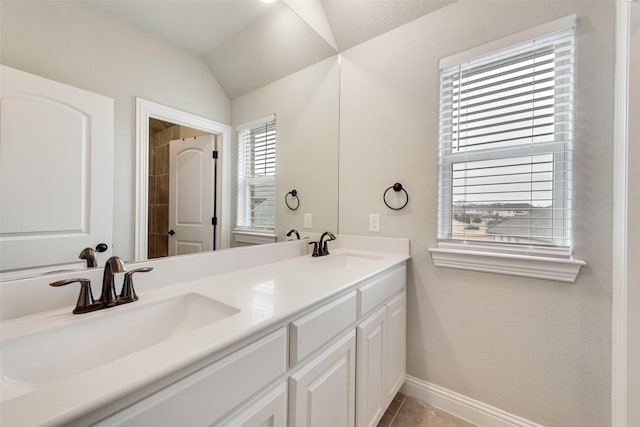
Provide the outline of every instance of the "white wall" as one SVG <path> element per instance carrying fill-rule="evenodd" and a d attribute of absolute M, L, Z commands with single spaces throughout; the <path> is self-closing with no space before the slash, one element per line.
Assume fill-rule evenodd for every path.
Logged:
<path fill-rule="evenodd" d="M 381 235 L 410 237 L 412 258 L 408 275 L 408 374 L 433 383 L 546 426 L 577 427 L 610 425 L 610 415 L 612 164 L 614 40 L 615 2 L 479 1 L 459 1 L 342 53 L 340 111 L 340 233 L 368 234 L 368 213 L 381 213 Z M 575 256 L 588 262 L 575 283 L 571 284 L 433 267 L 427 249 L 436 245 L 437 202 L 439 58 L 574 13 L 578 14 L 577 47 L 577 101 L 575 171 Z M 382 192 L 395 182 L 402 182 L 412 198 L 403 211 L 391 211 L 383 205 Z"/>
<path fill-rule="evenodd" d="M 640 286 L 640 245 L 637 238 L 640 234 L 640 177 L 640 120 L 640 2 L 636 1 L 630 4 L 630 11 L 629 78 L 629 124 L 628 145 L 629 149 L 628 158 L 628 194 L 627 203 L 628 231 L 627 235 L 629 242 L 627 249 L 628 268 L 627 272 L 628 294 L 628 372 L 628 386 L 629 393 L 627 401 L 628 417 L 628 426 L 635 426 L 640 425 L 640 406 L 636 403 L 640 402 Z"/>
<path fill-rule="evenodd" d="M 107 16 L 88 2 L 12 2 L 2 1 L 0 17 L 0 63 L 110 97 L 115 100 L 115 160 L 114 233 L 113 252 L 126 260 L 133 260 L 135 153 L 135 97 L 140 97 L 224 123 L 230 123 L 230 101 L 202 59 L 147 34 L 118 19 Z"/>
<path fill-rule="evenodd" d="M 320 233 L 329 230 L 335 233 L 338 227 L 338 139 L 340 66 L 336 55 L 231 101 L 234 130 L 234 141 L 238 138 L 234 127 L 275 113 L 277 126 L 277 174 L 276 227 L 279 240 L 284 240 L 287 231 L 295 227 L 299 232 L 310 231 Z M 294 211 L 288 209 L 284 202 L 285 194 L 294 189 L 298 191 L 300 207 Z M 310 230 L 303 227 L 304 213 L 312 213 L 313 226 Z M 234 193 L 232 211 L 236 210 Z M 234 155 L 237 149 L 234 142 Z"/>

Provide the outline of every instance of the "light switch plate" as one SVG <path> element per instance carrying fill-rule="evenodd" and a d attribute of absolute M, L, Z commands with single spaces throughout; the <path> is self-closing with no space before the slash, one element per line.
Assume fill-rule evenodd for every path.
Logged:
<path fill-rule="evenodd" d="M 312 228 L 312 214 L 310 213 L 305 213 L 304 216 L 304 228 L 308 229 Z"/>

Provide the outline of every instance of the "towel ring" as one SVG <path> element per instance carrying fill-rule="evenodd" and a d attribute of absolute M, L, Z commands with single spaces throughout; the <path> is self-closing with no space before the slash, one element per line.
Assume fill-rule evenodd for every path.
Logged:
<path fill-rule="evenodd" d="M 394 210 L 400 210 L 404 208 L 408 203 L 409 199 L 409 196 L 407 192 L 403 187 L 401 183 L 396 183 L 386 189 L 383 195 L 383 200 L 386 206 L 391 209 Z M 393 207 L 389 205 L 386 199 L 387 193 L 387 192 L 392 189 L 396 192 L 398 192 L 403 191 L 406 197 L 406 200 L 402 206 L 398 207 Z"/>
<path fill-rule="evenodd" d="M 291 210 L 297 210 L 300 204 L 299 198 L 297 194 L 297 190 L 293 189 L 285 195 L 285 203 L 287 207 Z M 296 202 L 295 207 L 292 207 L 289 203 L 289 195 Z"/>

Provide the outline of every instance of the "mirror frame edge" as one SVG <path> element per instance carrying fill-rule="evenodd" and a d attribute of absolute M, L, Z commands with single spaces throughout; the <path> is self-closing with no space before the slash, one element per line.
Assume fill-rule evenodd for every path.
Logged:
<path fill-rule="evenodd" d="M 219 248 L 229 248 L 230 228 L 231 176 L 230 172 L 231 158 L 231 126 L 226 124 L 160 104 L 136 96 L 136 158 L 134 240 L 134 262 L 148 260 L 148 203 L 149 139 L 149 130 L 148 125 L 149 119 L 153 118 L 212 133 L 220 137 L 218 148 L 220 165 L 218 169 L 218 206 L 221 206 L 219 216 L 223 219 L 218 223 L 221 227 Z"/>

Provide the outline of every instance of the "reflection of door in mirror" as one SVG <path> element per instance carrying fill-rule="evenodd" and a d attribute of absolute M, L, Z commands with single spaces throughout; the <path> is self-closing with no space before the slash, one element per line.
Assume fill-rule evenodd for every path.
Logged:
<path fill-rule="evenodd" d="M 174 231 L 169 236 L 169 256 L 209 251 L 214 249 L 214 241 L 215 215 L 213 202 L 215 198 L 215 189 L 213 168 L 215 148 L 215 138 L 212 134 L 197 137 L 174 140 L 170 142 L 170 164 L 169 229 Z"/>
<path fill-rule="evenodd" d="M 149 192 L 148 215 L 148 259 L 213 250 L 213 227 L 212 223 L 214 194 L 213 152 L 215 148 L 215 135 L 156 119 L 149 119 Z"/>
<path fill-rule="evenodd" d="M 106 97 L 7 67 L 1 66 L 1 142 L 0 147 L 1 195 L 0 234 L 1 268 L 3 279 L 36 273 L 38 268 L 55 265 L 61 269 L 80 268 L 85 264 L 77 257 L 85 247 L 93 248 L 100 243 L 106 243 L 108 249 L 100 255 L 100 261 L 111 255 L 113 206 L 113 173 L 114 101 Z"/>

